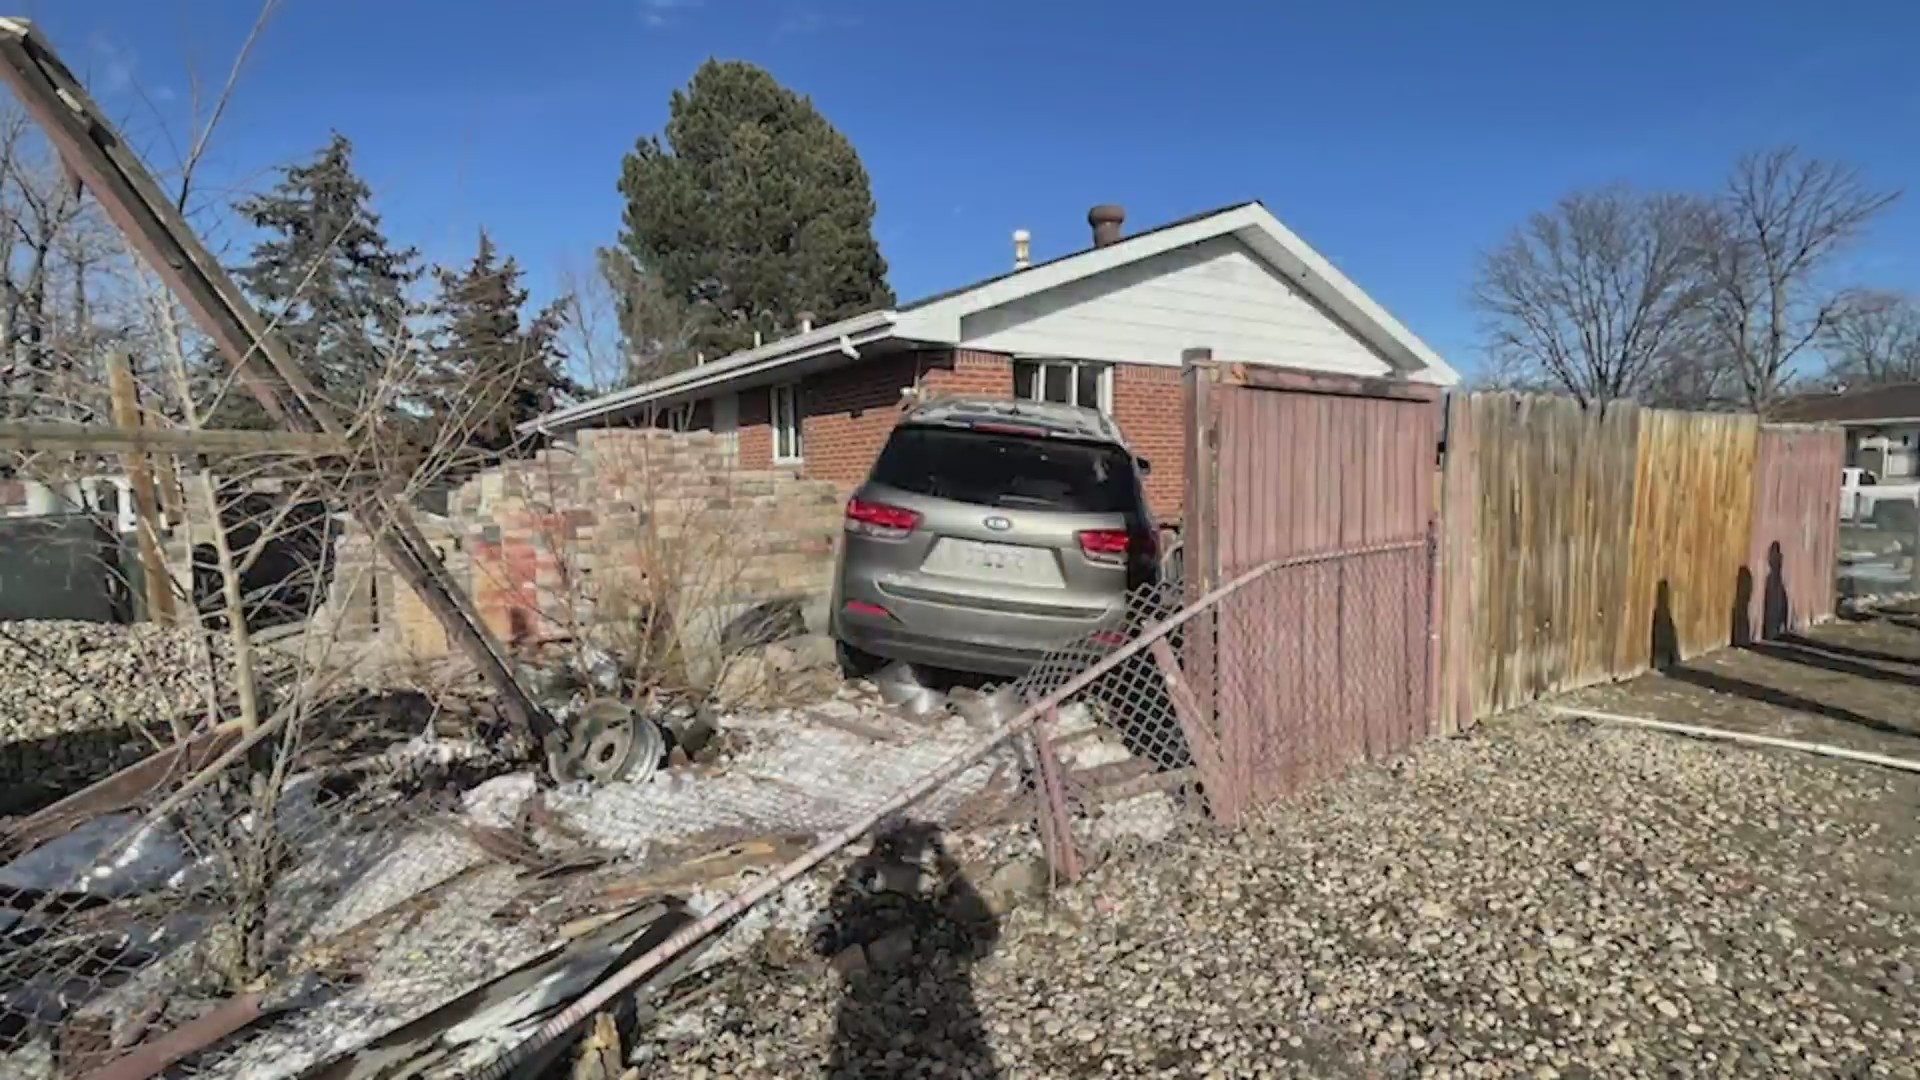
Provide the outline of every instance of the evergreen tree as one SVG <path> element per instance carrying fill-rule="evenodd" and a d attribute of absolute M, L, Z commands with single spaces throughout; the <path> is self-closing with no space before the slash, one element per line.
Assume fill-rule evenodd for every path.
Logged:
<path fill-rule="evenodd" d="M 501 259 L 492 240 L 483 229 L 474 258 L 463 271 L 435 268 L 438 296 L 431 310 L 439 324 L 432 365 L 433 407 L 439 421 L 464 432 L 466 445 L 496 453 L 516 443 L 515 427 L 551 410 L 575 388 L 563 369 L 565 357 L 558 343 L 563 309 L 560 303 L 550 305 L 522 324 L 528 293 L 521 285 L 522 272 L 513 258 Z"/>
<path fill-rule="evenodd" d="M 414 248 L 393 249 L 380 229 L 380 217 L 370 209 L 371 190 L 353 171 L 349 141 L 339 133 L 309 162 L 284 168 L 272 191 L 242 200 L 236 208 L 263 235 L 236 276 L 286 343 L 295 362 L 326 398 L 347 415 L 358 415 L 373 407 L 389 414 L 402 404 L 414 357 L 408 331 L 409 304 L 405 289 L 420 276 Z M 265 417 L 244 393 L 227 395 L 228 413 L 222 422 L 260 425 Z"/>
<path fill-rule="evenodd" d="M 670 100 L 670 114 L 663 136 L 644 137 L 623 161 L 619 188 L 626 200 L 620 241 L 637 267 L 657 278 L 669 293 L 702 309 L 706 316 L 694 342 L 709 358 L 751 345 L 755 329 L 772 336 L 792 331 L 804 312 L 822 323 L 893 303 L 884 261 L 871 232 L 875 209 L 867 174 L 850 142 L 803 97 L 782 86 L 767 71 L 746 62 L 708 60 Z"/>

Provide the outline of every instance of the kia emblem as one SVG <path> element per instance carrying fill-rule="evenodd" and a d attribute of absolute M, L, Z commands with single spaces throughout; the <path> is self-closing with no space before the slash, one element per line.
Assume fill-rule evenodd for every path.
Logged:
<path fill-rule="evenodd" d="M 996 531 L 1008 531 L 1012 526 L 1012 522 L 1007 518 L 1000 516 L 988 516 L 983 523 L 987 528 Z"/>

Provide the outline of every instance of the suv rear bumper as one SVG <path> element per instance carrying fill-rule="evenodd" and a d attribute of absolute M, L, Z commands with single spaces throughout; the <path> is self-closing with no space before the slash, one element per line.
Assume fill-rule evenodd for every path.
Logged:
<path fill-rule="evenodd" d="M 833 638 L 879 658 L 985 675 L 1017 676 L 1025 673 L 1044 656 L 1046 652 L 916 635 L 894 627 L 860 625 L 867 617 L 850 616 L 834 620 Z"/>
<path fill-rule="evenodd" d="M 1020 675 L 1050 652 L 1072 644 L 1118 617 L 1124 605 L 1083 617 L 1041 616 L 972 608 L 905 598 L 872 587 L 852 590 L 852 599 L 885 607 L 891 616 L 845 610 L 846 593 L 836 599 L 830 625 L 833 638 L 877 657 L 988 675 Z"/>

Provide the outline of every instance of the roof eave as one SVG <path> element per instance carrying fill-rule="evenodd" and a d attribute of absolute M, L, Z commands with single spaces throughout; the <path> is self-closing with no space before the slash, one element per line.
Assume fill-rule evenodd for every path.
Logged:
<path fill-rule="evenodd" d="M 1920 425 L 1920 416 L 1892 416 L 1886 417 L 1830 419 L 1816 419 L 1803 421 L 1809 423 L 1829 424 L 1840 426 L 1883 426 Z"/>
<path fill-rule="evenodd" d="M 576 429 L 604 416 L 665 398 L 691 393 L 841 348 L 843 343 L 858 346 L 890 336 L 899 315 L 891 309 L 864 313 L 806 332 L 733 354 L 712 363 L 697 366 L 548 413 L 518 426 L 521 434 L 555 434 Z"/>

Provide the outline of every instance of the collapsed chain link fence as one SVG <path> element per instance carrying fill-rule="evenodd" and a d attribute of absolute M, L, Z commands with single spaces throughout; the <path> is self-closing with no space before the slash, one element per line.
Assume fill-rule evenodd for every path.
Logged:
<path fill-rule="evenodd" d="M 1135 593 L 1122 614 L 1004 687 L 956 688 L 935 705 L 888 706 L 872 688 L 849 684 L 828 699 L 716 716 L 682 707 L 662 713 L 678 747 L 672 766 L 641 782 L 549 787 L 480 704 L 452 695 L 358 693 L 304 704 L 274 739 L 219 735 L 157 764 L 161 780 L 74 821 L 16 820 L 0 881 L 0 1074 L 76 1078 L 126 1055 L 147 1055 L 150 1075 L 264 1078 L 300 1075 L 325 1062 L 379 1055 L 421 1075 L 534 1076 L 596 1012 L 667 988 L 776 927 L 807 934 L 829 905 L 818 868 L 913 820 L 939 832 L 935 853 L 956 875 L 1031 855 L 1064 879 L 1205 822 L 1233 822 L 1251 806 L 1361 758 L 1405 747 L 1425 726 L 1428 556 L 1424 540 L 1272 563 L 1241 575 L 1192 604 L 1171 584 Z M 535 1008 L 500 1014 L 499 993 L 557 969 L 572 973 Z"/>

